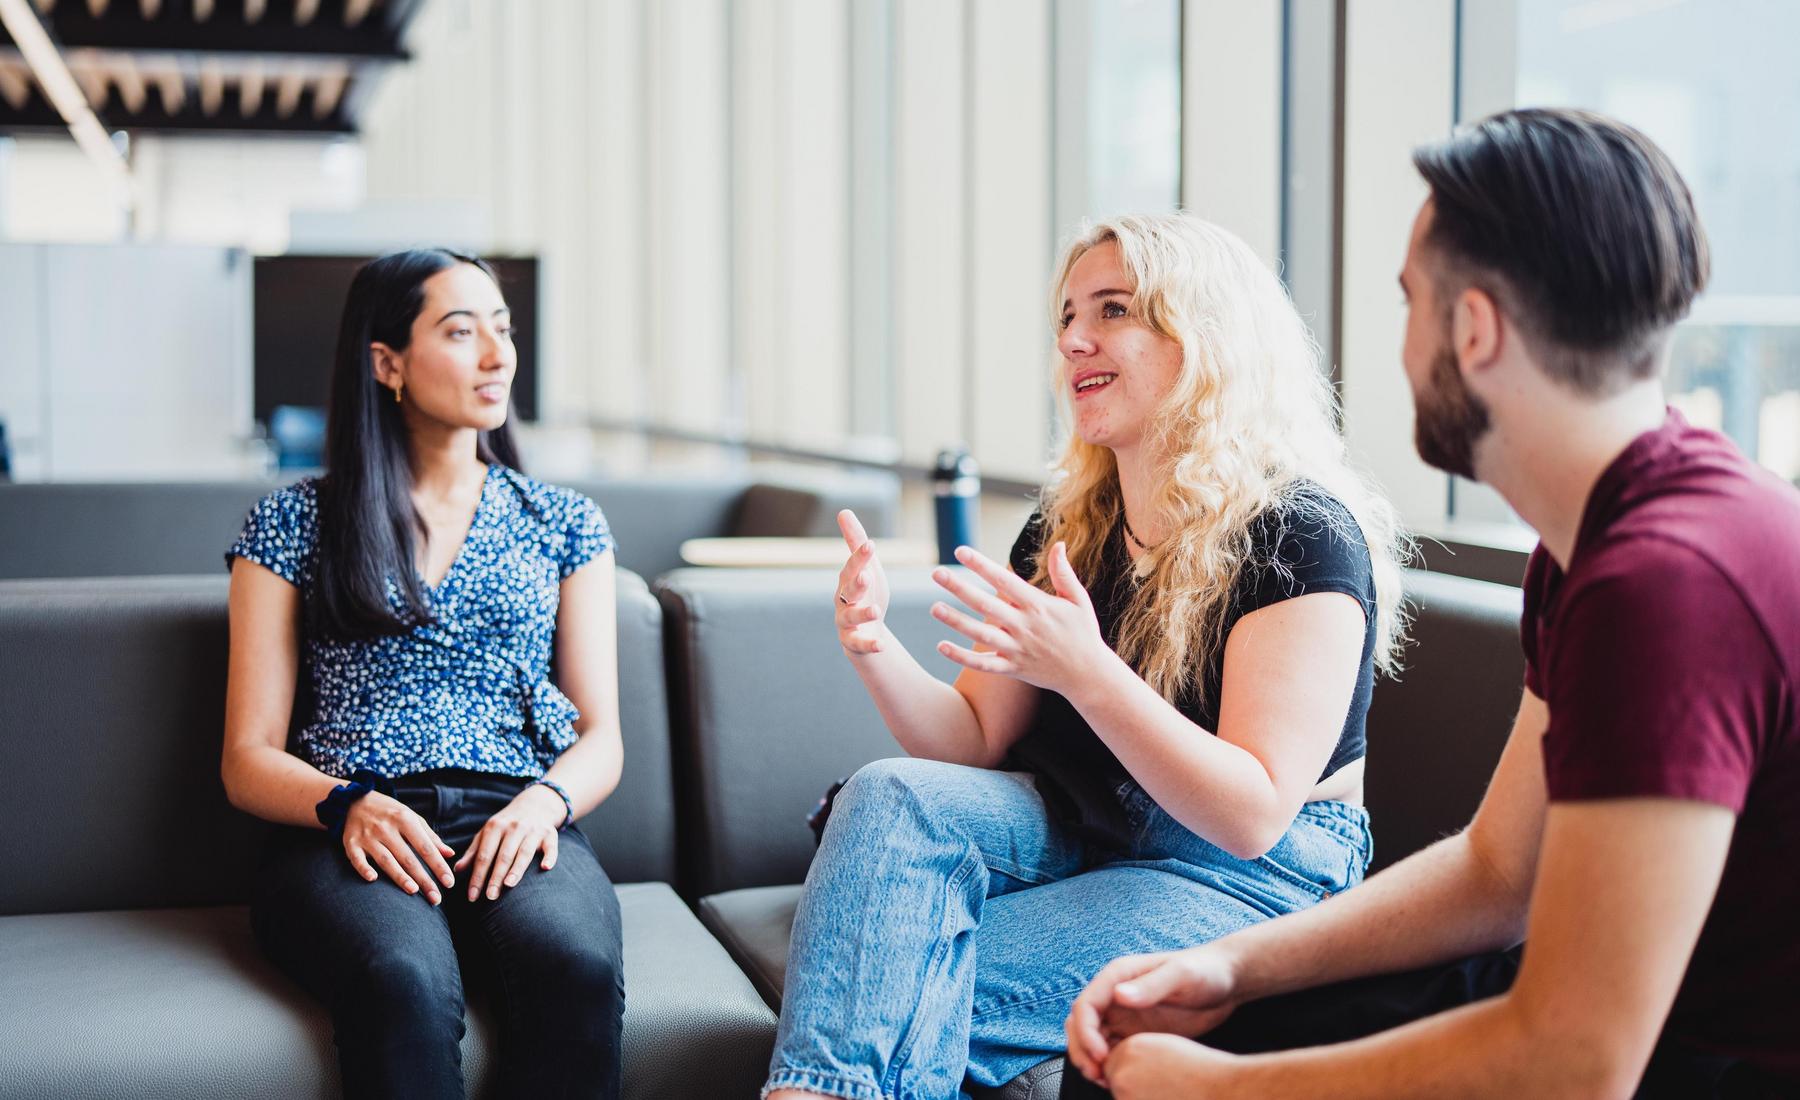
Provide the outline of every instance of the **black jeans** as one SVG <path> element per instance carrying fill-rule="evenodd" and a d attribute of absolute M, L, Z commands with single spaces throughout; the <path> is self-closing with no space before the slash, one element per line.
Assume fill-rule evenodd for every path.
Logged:
<path fill-rule="evenodd" d="M 1454 964 L 1345 982 L 1273 997 L 1241 1006 L 1225 1023 L 1202 1040 L 1209 1045 L 1235 1053 L 1258 1053 L 1347 1042 L 1508 991 L 1520 967 L 1519 949 L 1473 957 Z M 1746 1062 L 1687 1050 L 1666 1038 L 1656 1049 L 1636 1094 L 1637 1100 L 1769 1100 L 1793 1095 L 1792 1087 L 1767 1078 Z M 1061 1091 L 1062 1100 L 1093 1100 L 1111 1095 L 1088 1081 L 1065 1060 Z"/>
<path fill-rule="evenodd" d="M 547 873 L 534 862 L 519 883 L 494 900 L 467 901 L 467 870 L 434 908 L 420 895 L 407 895 L 387 877 L 365 882 L 351 867 L 339 841 L 323 831 L 284 827 L 273 837 L 260 869 L 252 904 L 252 921 L 260 943 L 276 965 L 327 1006 L 332 1016 L 346 1097 L 465 1097 L 459 1044 L 464 1032 L 464 977 L 490 993 L 499 1024 L 497 1078 L 502 1096 L 615 1098 L 619 1096 L 623 983 L 620 910 L 615 892 L 586 838 L 576 827 L 560 833 L 558 860 Z M 424 817 L 441 838 L 461 855 L 480 827 L 524 786 L 524 780 L 449 769 L 397 779 L 395 796 Z"/>

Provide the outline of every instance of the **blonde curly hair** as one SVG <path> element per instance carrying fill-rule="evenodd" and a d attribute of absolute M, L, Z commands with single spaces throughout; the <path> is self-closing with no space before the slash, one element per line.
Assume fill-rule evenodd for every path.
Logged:
<path fill-rule="evenodd" d="M 1319 350 L 1277 277 L 1238 237 L 1193 215 L 1120 216 L 1091 226 L 1067 248 L 1053 287 L 1052 324 L 1060 324 L 1064 287 L 1077 260 L 1096 247 L 1115 242 L 1131 285 L 1130 315 L 1180 345 L 1183 360 L 1177 379 L 1145 429 L 1144 444 L 1156 477 L 1149 503 L 1156 529 L 1169 533 L 1138 560 L 1133 590 L 1119 624 L 1118 653 L 1169 702 L 1203 689 L 1198 673 L 1220 648 L 1234 585 L 1243 569 L 1273 564 L 1252 561 L 1251 523 L 1272 508 L 1342 528 L 1342 517 L 1296 487 L 1310 480 L 1350 511 L 1370 552 L 1376 596 L 1375 663 L 1385 674 L 1397 673 L 1406 627 L 1400 564 L 1411 550 L 1391 505 L 1350 465 L 1338 427 L 1336 397 L 1320 363 Z M 1124 506 L 1113 452 L 1071 433 L 1040 498 L 1044 549 L 1062 540 L 1078 576 L 1093 576 Z M 1062 364 L 1052 379 L 1063 414 L 1074 421 Z M 1048 553 L 1040 553 L 1030 581 L 1049 591 Z"/>

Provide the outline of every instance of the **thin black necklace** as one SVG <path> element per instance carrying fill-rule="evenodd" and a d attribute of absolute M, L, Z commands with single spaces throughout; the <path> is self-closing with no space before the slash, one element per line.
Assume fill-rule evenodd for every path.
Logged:
<path fill-rule="evenodd" d="M 1128 538 L 1142 551 L 1148 552 L 1151 548 L 1136 536 L 1131 527 L 1128 520 L 1122 508 L 1120 515 L 1124 530 Z"/>

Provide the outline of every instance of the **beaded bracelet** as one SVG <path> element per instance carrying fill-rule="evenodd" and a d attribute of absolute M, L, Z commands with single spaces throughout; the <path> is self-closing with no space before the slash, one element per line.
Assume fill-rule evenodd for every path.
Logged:
<path fill-rule="evenodd" d="M 559 831 L 568 827 L 574 821 L 572 801 L 565 789 L 557 783 L 546 778 L 539 778 L 532 781 L 534 785 L 541 785 L 550 789 L 560 797 L 565 806 L 565 819 L 558 827 Z"/>

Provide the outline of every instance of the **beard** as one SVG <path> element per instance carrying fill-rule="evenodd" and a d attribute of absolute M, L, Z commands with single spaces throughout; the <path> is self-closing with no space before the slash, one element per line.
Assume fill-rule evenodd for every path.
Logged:
<path fill-rule="evenodd" d="M 1445 345 L 1434 355 L 1426 385 L 1415 393 L 1415 447 L 1422 460 L 1434 468 L 1475 481 L 1473 448 L 1490 427 L 1489 409 L 1467 386 L 1461 376 L 1452 350 Z"/>

